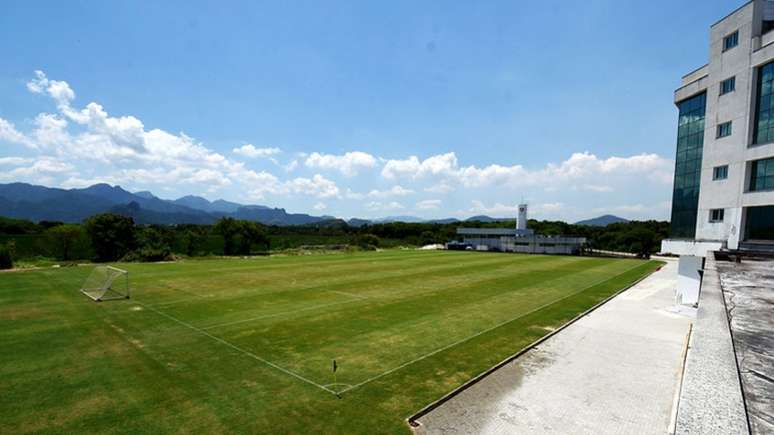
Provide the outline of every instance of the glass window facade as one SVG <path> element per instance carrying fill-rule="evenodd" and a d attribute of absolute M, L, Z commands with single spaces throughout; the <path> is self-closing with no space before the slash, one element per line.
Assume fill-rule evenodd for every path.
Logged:
<path fill-rule="evenodd" d="M 732 77 L 722 81 L 720 84 L 720 95 L 723 95 L 734 91 L 735 89 L 735 77 Z"/>
<path fill-rule="evenodd" d="M 749 191 L 753 191 L 770 190 L 774 189 L 774 158 L 770 158 L 768 159 L 759 160 L 751 162 L 751 170 Z"/>
<path fill-rule="evenodd" d="M 753 142 L 756 144 L 764 144 L 774 141 L 774 63 L 770 63 L 761 67 L 758 72 L 757 97 Z"/>
<path fill-rule="evenodd" d="M 723 51 L 725 51 L 737 46 L 738 44 L 738 31 L 736 31 L 723 38 Z"/>
<path fill-rule="evenodd" d="M 713 180 L 722 180 L 727 179 L 728 173 L 728 165 L 724 165 L 722 166 L 714 167 L 713 170 Z"/>
<path fill-rule="evenodd" d="M 705 122 L 706 92 L 678 103 L 679 114 L 676 161 L 672 202 L 671 223 L 671 238 L 694 238 L 695 234 L 698 205 Z"/>
<path fill-rule="evenodd" d="M 719 138 L 725 137 L 731 135 L 732 131 L 732 125 L 731 121 L 717 125 L 717 130 L 716 137 Z"/>
<path fill-rule="evenodd" d="M 761 207 L 751 207 L 746 209 L 745 240 L 774 240 L 774 206 L 763 206 Z"/>
<path fill-rule="evenodd" d="M 722 222 L 724 219 L 724 209 L 714 209 L 710 210 L 709 222 Z"/>

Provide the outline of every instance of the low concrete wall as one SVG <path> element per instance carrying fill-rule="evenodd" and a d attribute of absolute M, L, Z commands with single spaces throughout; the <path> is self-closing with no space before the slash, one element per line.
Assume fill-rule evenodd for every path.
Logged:
<path fill-rule="evenodd" d="M 677 413 L 676 434 L 749 434 L 749 430 L 726 308 L 720 284 L 720 279 L 715 264 L 714 255 L 710 254 L 706 259 L 698 309 L 688 352 L 683 383 Z"/>

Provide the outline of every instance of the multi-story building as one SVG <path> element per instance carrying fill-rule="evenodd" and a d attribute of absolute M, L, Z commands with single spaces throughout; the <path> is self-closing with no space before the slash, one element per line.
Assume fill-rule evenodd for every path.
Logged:
<path fill-rule="evenodd" d="M 675 91 L 674 99 L 679 111 L 676 162 L 671 219 L 671 237 L 662 244 L 662 251 L 681 255 L 678 297 L 682 303 L 694 304 L 698 301 L 699 271 L 707 252 L 722 249 L 770 249 L 774 244 L 774 0 L 752 0 L 710 27 L 709 63 L 685 75 L 679 88 Z"/>

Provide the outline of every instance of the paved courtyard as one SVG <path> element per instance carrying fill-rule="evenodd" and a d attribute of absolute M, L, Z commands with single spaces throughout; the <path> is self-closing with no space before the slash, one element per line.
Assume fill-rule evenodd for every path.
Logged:
<path fill-rule="evenodd" d="M 418 419 L 417 434 L 516 433 L 665 434 L 670 426 L 674 402 L 682 369 L 683 357 L 691 318 L 672 312 L 678 263 L 670 259 L 665 267 L 528 352 Z"/>

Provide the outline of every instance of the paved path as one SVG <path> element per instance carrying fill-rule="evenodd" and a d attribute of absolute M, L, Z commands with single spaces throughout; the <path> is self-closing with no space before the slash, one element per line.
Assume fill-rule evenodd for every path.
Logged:
<path fill-rule="evenodd" d="M 516 360 L 508 364 L 419 419 L 420 426 L 416 430 L 418 434 L 521 433 L 600 434 L 609 433 L 665 434 L 669 427 L 673 403 L 678 386 L 690 318 L 668 311 L 673 306 L 677 274 L 677 261 L 669 260 L 668 265 Z"/>
<path fill-rule="evenodd" d="M 774 314 L 774 260 L 753 259 L 745 258 L 741 264 L 715 261 L 719 273 L 727 307 L 729 311 L 730 323 L 742 383 L 744 387 L 743 392 L 750 422 L 750 429 L 753 434 L 774 434 Z"/>

